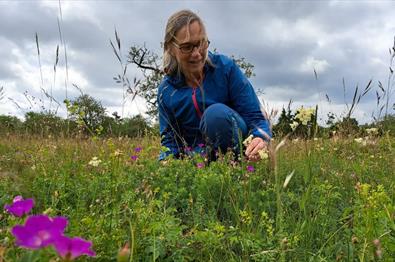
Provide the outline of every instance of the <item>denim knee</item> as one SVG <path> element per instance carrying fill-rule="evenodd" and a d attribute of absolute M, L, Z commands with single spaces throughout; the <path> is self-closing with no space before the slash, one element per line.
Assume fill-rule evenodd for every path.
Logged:
<path fill-rule="evenodd" d="M 239 151 L 239 142 L 246 136 L 248 132 L 246 124 L 242 117 L 234 110 L 226 105 L 224 104 L 218 103 L 210 106 L 205 110 L 200 123 L 200 130 L 207 141 L 206 142 L 211 145 L 216 149 L 220 149 L 225 152 L 229 147 L 234 151 Z"/>

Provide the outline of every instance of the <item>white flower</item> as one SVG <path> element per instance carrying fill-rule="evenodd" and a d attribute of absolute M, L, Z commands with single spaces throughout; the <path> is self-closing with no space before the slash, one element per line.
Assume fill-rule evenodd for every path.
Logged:
<path fill-rule="evenodd" d="M 252 141 L 253 137 L 253 135 L 250 135 L 250 136 L 246 138 L 243 142 L 243 145 L 247 147 Z"/>
<path fill-rule="evenodd" d="M 292 121 L 294 122 L 290 124 L 291 129 L 294 131 L 297 127 L 299 124 L 298 122 L 294 121 Z"/>
<path fill-rule="evenodd" d="M 363 142 L 363 138 L 355 138 L 354 141 L 358 143 L 362 143 Z"/>
<path fill-rule="evenodd" d="M 96 157 L 94 157 L 90 160 L 89 165 L 90 165 L 94 167 L 97 167 L 102 161 Z"/>
<path fill-rule="evenodd" d="M 364 146 L 367 144 L 366 140 L 363 138 L 355 138 L 354 141 Z"/>
<path fill-rule="evenodd" d="M 367 134 L 370 135 L 378 135 L 378 128 L 370 128 L 366 129 Z"/>

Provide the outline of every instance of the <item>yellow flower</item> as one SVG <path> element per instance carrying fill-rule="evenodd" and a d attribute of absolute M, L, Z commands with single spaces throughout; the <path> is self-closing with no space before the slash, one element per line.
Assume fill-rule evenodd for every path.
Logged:
<path fill-rule="evenodd" d="M 266 150 L 264 149 L 262 149 L 258 151 L 258 153 L 260 157 L 262 160 L 267 159 L 268 159 L 268 154 Z"/>
<path fill-rule="evenodd" d="M 314 108 L 306 108 L 306 109 L 302 107 L 298 109 L 298 112 L 295 117 L 297 119 L 301 122 L 302 122 L 303 125 L 307 125 L 307 124 L 311 119 L 314 114 L 315 110 Z"/>

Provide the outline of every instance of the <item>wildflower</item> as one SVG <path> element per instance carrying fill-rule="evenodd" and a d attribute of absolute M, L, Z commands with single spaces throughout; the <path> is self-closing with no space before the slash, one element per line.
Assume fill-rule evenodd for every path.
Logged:
<path fill-rule="evenodd" d="M 198 146 L 200 148 L 202 148 L 206 145 L 203 143 L 199 143 Z"/>
<path fill-rule="evenodd" d="M 306 108 L 306 109 L 302 107 L 297 110 L 298 112 L 295 116 L 295 118 L 299 120 L 303 125 L 307 125 L 308 122 L 311 121 L 312 116 L 314 115 L 315 109 L 313 108 Z"/>
<path fill-rule="evenodd" d="M 354 141 L 358 143 L 362 143 L 363 139 L 364 138 L 355 138 Z"/>
<path fill-rule="evenodd" d="M 27 248 L 32 249 L 38 249 L 52 244 L 54 240 L 62 235 L 68 223 L 67 218 L 63 217 L 59 217 L 51 218 L 45 215 L 38 215 L 34 216 L 29 216 L 26 221 L 24 225 L 17 225 L 12 228 L 11 233 L 15 236 L 16 240 L 16 245 Z"/>
<path fill-rule="evenodd" d="M 295 129 L 296 129 L 299 124 L 298 122 L 294 121 L 292 121 L 294 122 L 290 124 L 290 126 L 293 132 Z"/>
<path fill-rule="evenodd" d="M 251 224 L 252 220 L 251 216 L 249 214 L 246 210 L 240 210 L 239 212 L 240 220 L 243 224 L 247 224 L 247 225 Z"/>
<path fill-rule="evenodd" d="M 250 172 L 254 172 L 255 171 L 254 167 L 249 165 L 248 167 L 247 165 L 247 171 Z"/>
<path fill-rule="evenodd" d="M 370 135 L 375 136 L 373 135 L 378 135 L 378 128 L 370 128 L 366 129 L 367 134 Z"/>
<path fill-rule="evenodd" d="M 200 169 L 204 167 L 204 163 L 197 163 L 196 167 L 197 165 L 197 169 L 198 167 Z"/>
<path fill-rule="evenodd" d="M 373 239 L 373 243 L 375 247 L 375 254 L 377 258 L 381 259 L 382 257 L 382 253 L 383 253 L 380 241 L 379 239 L 375 239 L 374 241 Z"/>
<path fill-rule="evenodd" d="M 268 154 L 267 150 L 263 149 L 262 149 L 258 151 L 258 153 L 261 159 L 264 160 L 264 159 L 268 159 Z"/>
<path fill-rule="evenodd" d="M 97 167 L 102 161 L 96 157 L 94 157 L 90 160 L 89 165 L 90 165 L 94 167 Z"/>
<path fill-rule="evenodd" d="M 7 205 L 7 203 L 4 207 L 6 211 L 17 217 L 21 217 L 25 214 L 29 213 L 30 211 L 34 206 L 34 200 L 31 198 L 24 200 L 22 196 L 17 196 L 13 199 L 13 203 L 11 205 Z"/>
<path fill-rule="evenodd" d="M 137 147 L 133 150 L 137 153 L 138 153 L 142 151 L 142 147 Z"/>
<path fill-rule="evenodd" d="M 130 157 L 132 161 L 137 161 L 138 157 L 137 155 L 133 155 Z"/>
<path fill-rule="evenodd" d="M 247 147 L 252 141 L 253 137 L 253 135 L 250 135 L 250 136 L 246 138 L 243 142 L 243 145 Z"/>
<path fill-rule="evenodd" d="M 129 261 L 130 252 L 129 243 L 126 243 L 123 248 L 119 251 L 117 258 L 117 261 L 120 262 L 125 262 Z"/>
<path fill-rule="evenodd" d="M 92 242 L 84 240 L 84 239 L 77 237 L 72 238 L 62 235 L 56 238 L 53 243 L 56 250 L 59 256 L 60 256 L 67 261 L 72 260 L 82 255 L 95 256 L 95 252 L 90 249 L 92 245 Z"/>
<path fill-rule="evenodd" d="M 184 149 L 185 152 L 187 153 L 192 151 L 192 148 L 190 146 L 186 146 Z"/>
<path fill-rule="evenodd" d="M 365 140 L 362 138 L 355 138 L 354 141 L 364 146 L 367 144 L 366 140 Z"/>
<path fill-rule="evenodd" d="M 123 154 L 121 150 L 118 149 L 114 151 L 113 156 L 116 157 L 117 157 Z"/>

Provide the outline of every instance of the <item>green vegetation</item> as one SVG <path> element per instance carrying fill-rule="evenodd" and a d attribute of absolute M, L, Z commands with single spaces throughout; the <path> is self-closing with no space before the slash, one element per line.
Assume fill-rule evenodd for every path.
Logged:
<path fill-rule="evenodd" d="M 16 195 L 34 198 L 36 203 L 32 214 L 62 215 L 70 218 L 66 234 L 82 237 L 93 241 L 93 248 L 97 253 L 96 258 L 81 257 L 78 261 L 116 261 L 119 250 L 124 247 L 123 251 L 133 261 L 276 261 L 371 261 L 376 260 L 391 261 L 395 255 L 395 172 L 394 138 L 387 135 L 382 137 L 370 136 L 366 139 L 334 139 L 290 140 L 267 160 L 252 164 L 244 161 L 235 164 L 227 155 L 207 166 L 201 156 L 183 160 L 171 160 L 166 163 L 159 163 L 156 158 L 159 151 L 159 138 L 154 136 L 137 139 L 119 138 L 98 139 L 36 138 L 14 135 L 2 136 L 0 142 L 0 206 L 10 203 Z M 29 253 L 26 249 L 16 247 L 10 229 L 13 225 L 23 223 L 24 219 L 15 218 L 4 211 L 0 214 L 0 259 L 7 261 L 18 261 Z M 57 257 L 54 251 L 48 248 L 37 252 L 38 261 L 48 261 Z M 291 179 L 284 188 L 285 178 Z M 143 148 L 140 152 L 135 152 L 137 147 Z M 101 161 L 90 162 L 95 157 Z"/>

